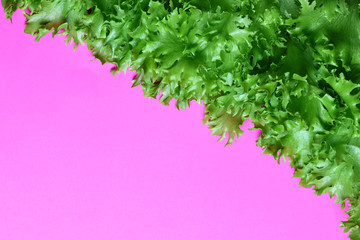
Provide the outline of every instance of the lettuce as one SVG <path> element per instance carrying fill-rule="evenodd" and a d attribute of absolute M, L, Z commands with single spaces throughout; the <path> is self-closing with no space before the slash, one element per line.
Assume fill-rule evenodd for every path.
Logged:
<path fill-rule="evenodd" d="M 38 40 L 47 33 L 67 35 L 66 42 L 75 42 L 75 46 L 86 43 L 95 58 L 115 65 L 114 73 L 124 70 L 131 66 L 137 73 L 132 86 L 141 86 L 146 96 L 154 98 L 160 95 L 160 102 L 167 104 L 175 98 L 177 108 L 186 109 L 193 100 L 206 105 L 204 121 L 215 134 L 227 139 L 227 145 L 241 135 L 240 125 L 247 119 L 252 119 L 255 129 L 261 129 L 262 133 L 256 144 L 265 149 L 264 153 L 273 155 L 277 161 L 288 158 L 295 171 L 295 176 L 301 178 L 300 186 L 313 187 L 316 194 L 329 193 L 331 197 L 336 194 L 336 202 L 343 206 L 349 201 L 348 220 L 342 223 L 352 240 L 360 239 L 360 133 L 359 129 L 360 111 L 360 8 L 357 0 L 163 0 L 118 0 L 1 0 L 8 19 L 18 9 L 27 10 L 24 14 L 27 20 L 25 32 L 34 36 Z"/>

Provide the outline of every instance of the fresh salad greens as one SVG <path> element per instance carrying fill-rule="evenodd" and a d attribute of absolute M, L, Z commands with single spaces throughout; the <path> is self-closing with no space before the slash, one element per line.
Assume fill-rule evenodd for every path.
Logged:
<path fill-rule="evenodd" d="M 115 65 L 114 73 L 123 70 L 130 66 L 138 72 L 133 81 L 134 86 L 140 85 L 146 96 L 155 98 L 161 94 L 160 102 L 168 104 L 171 99 L 176 99 L 176 107 L 185 109 L 193 99 L 206 105 L 204 122 L 222 139 L 228 135 L 227 145 L 242 133 L 239 127 L 245 119 L 252 119 L 256 129 L 263 130 L 257 144 L 279 161 L 280 157 L 288 157 L 297 177 L 301 177 L 301 186 L 314 188 L 317 194 L 330 193 L 344 208 L 346 200 L 350 202 L 349 219 L 342 223 L 352 240 L 360 239 L 360 133 L 359 129 L 360 113 L 360 8 L 358 0 L 117 0 L 1 0 L 8 19 L 18 9 L 22 9 L 27 20 L 25 32 L 35 36 L 37 41 L 47 33 L 67 35 L 66 42 L 73 41 L 76 45 L 86 43 L 93 56 L 103 63 L 108 62 Z"/>

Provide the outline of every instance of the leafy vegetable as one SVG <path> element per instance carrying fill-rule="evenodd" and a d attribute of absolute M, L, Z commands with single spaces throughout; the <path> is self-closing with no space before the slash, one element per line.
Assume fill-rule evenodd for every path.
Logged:
<path fill-rule="evenodd" d="M 18 9 L 28 10 L 25 14 L 27 20 L 25 32 L 35 36 L 37 41 L 48 32 L 67 35 L 66 42 L 85 43 L 99 61 L 115 64 L 117 72 L 132 66 L 138 73 L 133 82 L 134 86 L 141 85 L 146 96 L 154 98 L 161 94 L 160 101 L 167 105 L 172 98 L 176 100 L 178 108 L 186 109 L 191 100 L 206 104 L 206 116 L 204 120 L 216 135 L 223 137 L 228 134 L 227 145 L 242 133 L 239 127 L 245 119 L 252 119 L 256 129 L 263 130 L 257 144 L 279 161 L 280 157 L 288 157 L 297 177 L 301 177 L 301 186 L 314 188 L 317 194 L 330 193 L 343 207 L 348 199 L 350 206 L 348 221 L 342 223 L 352 240 L 360 239 L 360 134 L 359 130 L 360 110 L 360 12 L 359 2 L 354 0 L 159 0 L 82 0 L 1 0 L 8 19 Z"/>

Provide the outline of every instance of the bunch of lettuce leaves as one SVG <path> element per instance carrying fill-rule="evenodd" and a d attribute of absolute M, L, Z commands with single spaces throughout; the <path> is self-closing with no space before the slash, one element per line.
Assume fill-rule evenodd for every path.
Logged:
<path fill-rule="evenodd" d="M 352 240 L 360 239 L 360 134 L 359 130 L 360 110 L 360 8 L 358 0 L 117 0 L 1 0 L 8 19 L 18 9 L 23 9 L 27 20 L 25 32 L 35 36 L 37 41 L 47 33 L 67 35 L 66 41 L 75 42 L 75 46 L 85 42 L 95 58 L 115 65 L 114 73 L 131 67 L 138 72 L 133 81 L 134 86 L 140 85 L 146 96 L 154 98 L 160 95 L 160 102 L 167 104 L 175 98 L 177 108 L 186 109 L 192 100 L 206 104 L 204 121 L 214 133 L 222 138 L 228 136 L 227 144 L 231 144 L 234 138 L 239 137 L 243 131 L 238 127 L 247 119 L 251 119 L 256 129 L 262 129 L 262 134 L 256 143 L 279 161 L 280 157 L 288 158 L 295 171 L 295 177 L 301 177 L 300 185 L 314 188 L 316 194 L 329 193 L 331 197 L 336 194 L 336 201 L 344 207 L 349 200 L 348 220 L 342 223 Z"/>

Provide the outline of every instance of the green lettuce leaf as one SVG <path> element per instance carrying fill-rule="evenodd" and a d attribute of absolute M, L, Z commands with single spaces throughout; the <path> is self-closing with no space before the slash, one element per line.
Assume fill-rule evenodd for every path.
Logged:
<path fill-rule="evenodd" d="M 131 68 L 138 73 L 133 80 L 133 86 L 142 86 L 145 96 L 153 98 L 160 96 L 160 102 L 167 104 L 174 98 L 177 108 L 186 109 L 193 100 L 206 105 L 204 121 L 214 133 L 222 138 L 229 136 L 226 144 L 230 144 L 243 133 L 239 126 L 247 119 L 251 119 L 255 129 L 261 129 L 262 133 L 257 142 L 266 154 L 271 154 L 277 161 L 288 158 L 295 171 L 294 176 L 301 178 L 300 186 L 314 188 L 316 194 L 330 193 L 344 208 L 345 202 L 349 202 L 349 219 L 341 224 L 353 240 L 360 239 L 360 135 L 359 131 L 360 109 L 360 10 L 358 1 L 352 0 L 159 0 L 118 0 L 2 0 L 2 5 L 9 20 L 17 9 L 25 10 L 26 23 L 25 32 L 34 36 L 38 40 L 47 33 L 67 35 L 66 42 L 75 42 L 75 46 L 85 43 L 95 58 L 115 65 L 114 73 Z"/>

